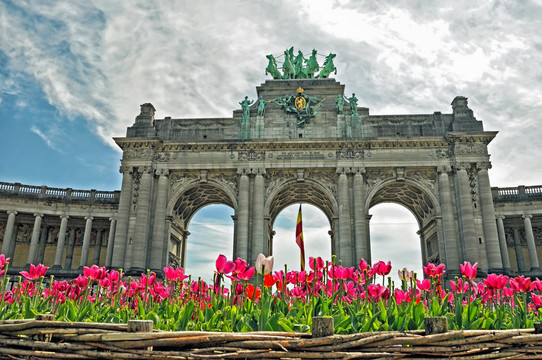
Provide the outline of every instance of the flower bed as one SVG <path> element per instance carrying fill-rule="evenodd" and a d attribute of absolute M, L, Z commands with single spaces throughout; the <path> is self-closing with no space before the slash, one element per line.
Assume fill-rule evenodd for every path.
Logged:
<path fill-rule="evenodd" d="M 250 266 L 241 258 L 231 262 L 222 255 L 217 258 L 214 282 L 208 283 L 185 276 L 183 269 L 164 268 L 164 282 L 150 271 L 137 278 L 125 277 L 122 272 L 97 266 L 85 267 L 82 275 L 70 281 L 57 281 L 53 277 L 45 278 L 48 268 L 42 265 L 33 265 L 13 282 L 4 273 L 10 261 L 0 254 L 0 267 L 1 283 L 0 320 L 30 319 L 39 314 L 52 314 L 55 320 L 63 322 L 89 322 L 113 324 L 124 324 L 131 320 L 152 320 L 155 329 L 166 331 L 209 331 L 232 332 L 271 331 L 310 333 L 313 327 L 312 320 L 314 316 L 331 316 L 334 320 L 333 333 L 348 334 L 376 331 L 407 331 L 425 329 L 424 318 L 429 317 L 446 317 L 450 330 L 497 330 L 533 328 L 535 322 L 542 322 L 542 316 L 540 312 L 542 281 L 523 277 L 509 278 L 503 275 L 491 274 L 481 281 L 476 282 L 477 264 L 461 264 L 462 277 L 449 282 L 449 290 L 444 289 L 441 278 L 445 271 L 444 265 L 429 264 L 424 267 L 425 279 L 420 280 L 406 270 L 400 271 L 401 284 L 396 287 L 388 276 L 391 270 L 391 263 L 378 262 L 371 266 L 362 259 L 357 268 L 348 268 L 318 259 L 309 259 L 310 271 L 272 271 L 272 257 L 259 256 L 255 266 Z M 225 287 L 224 280 L 227 276 L 231 283 Z"/>

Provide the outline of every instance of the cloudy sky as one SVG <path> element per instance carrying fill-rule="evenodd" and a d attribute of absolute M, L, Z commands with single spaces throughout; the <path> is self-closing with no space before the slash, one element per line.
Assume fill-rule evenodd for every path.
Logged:
<path fill-rule="evenodd" d="M 369 107 L 371 114 L 451 113 L 450 101 L 457 95 L 469 97 L 469 105 L 486 129 L 500 132 L 489 146 L 493 168 L 490 172 L 491 186 L 542 185 L 541 132 L 539 117 L 542 112 L 542 1 L 406 1 L 314 1 L 306 2 L 276 1 L 66 1 L 18 1 L 0 0 L 0 149 L 3 155 L 0 161 L 0 181 L 86 189 L 115 190 L 120 188 L 119 161 L 121 156 L 111 137 L 123 136 L 144 102 L 154 103 L 158 117 L 229 117 L 245 95 L 255 98 L 255 87 L 265 81 L 266 54 L 280 54 L 291 45 L 307 54 L 314 48 L 321 54 L 336 53 L 337 80 L 346 85 L 346 94 L 356 92 L 360 106 Z M 384 229 L 385 236 L 374 244 L 400 238 L 394 227 L 415 222 L 411 215 L 395 217 L 395 210 L 386 210 L 374 228 Z M 210 211 L 201 215 L 201 222 L 211 224 L 216 219 L 213 231 L 224 233 L 222 227 L 230 228 L 227 215 L 217 220 Z M 414 240 L 399 239 L 407 247 L 417 241 L 414 233 Z"/>

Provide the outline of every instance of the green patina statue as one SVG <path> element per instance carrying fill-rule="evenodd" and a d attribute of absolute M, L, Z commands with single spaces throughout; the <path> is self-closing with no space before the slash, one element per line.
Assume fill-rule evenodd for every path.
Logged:
<path fill-rule="evenodd" d="M 248 96 L 245 96 L 245 99 L 238 103 L 241 105 L 243 112 L 240 121 L 239 134 L 239 138 L 245 138 L 250 137 L 250 105 L 255 101 L 251 100 L 248 100 Z"/>
<path fill-rule="evenodd" d="M 269 62 L 265 72 L 266 75 L 271 74 L 274 79 L 279 79 L 282 77 L 281 74 L 278 69 L 276 61 L 273 55 L 266 55 L 266 56 L 269 60 Z"/>
<path fill-rule="evenodd" d="M 323 68 L 317 76 L 317 78 L 327 78 L 333 71 L 335 75 L 337 74 L 337 70 L 335 66 L 334 67 L 333 58 L 337 55 L 335 54 L 330 53 L 326 58 L 323 65 Z"/>
<path fill-rule="evenodd" d="M 261 95 L 258 104 L 258 116 L 264 116 L 265 114 L 266 107 L 267 103 Z"/>
<path fill-rule="evenodd" d="M 353 92 L 352 97 L 351 97 L 347 99 L 349 102 L 350 107 L 351 111 L 351 115 L 352 117 L 356 117 L 358 116 L 357 107 L 358 100 Z"/>
<path fill-rule="evenodd" d="M 269 62 L 265 71 L 266 75 L 269 74 L 275 79 L 300 79 L 327 78 L 332 73 L 337 74 L 337 70 L 333 63 L 333 59 L 337 55 L 331 53 L 327 56 L 321 70 L 320 69 L 317 59 L 316 58 L 317 52 L 314 48 L 310 57 L 306 59 L 301 51 L 298 51 L 297 57 L 294 54 L 294 48 L 292 47 L 284 51 L 284 60 L 282 64 L 282 74 L 279 70 L 275 57 L 270 54 L 265 56 L 268 58 Z"/>
<path fill-rule="evenodd" d="M 337 94 L 335 102 L 338 115 L 339 114 L 343 114 L 344 103 L 344 99 L 343 95 L 339 94 Z"/>
<path fill-rule="evenodd" d="M 322 99 L 306 95 L 302 88 L 298 88 L 297 93 L 270 100 L 268 102 L 273 102 L 281 107 L 288 113 L 295 114 L 298 120 L 297 125 L 298 127 L 302 127 L 306 124 L 310 123 L 310 119 L 318 113 L 318 110 L 326 98 Z"/>

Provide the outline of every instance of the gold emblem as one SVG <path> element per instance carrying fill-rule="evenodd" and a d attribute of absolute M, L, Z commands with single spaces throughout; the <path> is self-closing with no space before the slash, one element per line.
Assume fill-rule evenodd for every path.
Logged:
<path fill-rule="evenodd" d="M 295 99 L 295 105 L 297 109 L 302 110 L 305 108 L 306 104 L 306 99 L 304 97 L 300 96 Z"/>

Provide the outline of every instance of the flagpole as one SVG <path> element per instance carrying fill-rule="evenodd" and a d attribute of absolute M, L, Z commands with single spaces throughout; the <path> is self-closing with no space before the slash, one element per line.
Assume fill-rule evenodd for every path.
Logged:
<path fill-rule="evenodd" d="M 304 271 L 305 267 L 305 260 L 304 243 L 302 225 L 302 205 L 300 202 L 296 227 L 296 242 L 300 249 L 301 267 L 301 271 Z"/>

